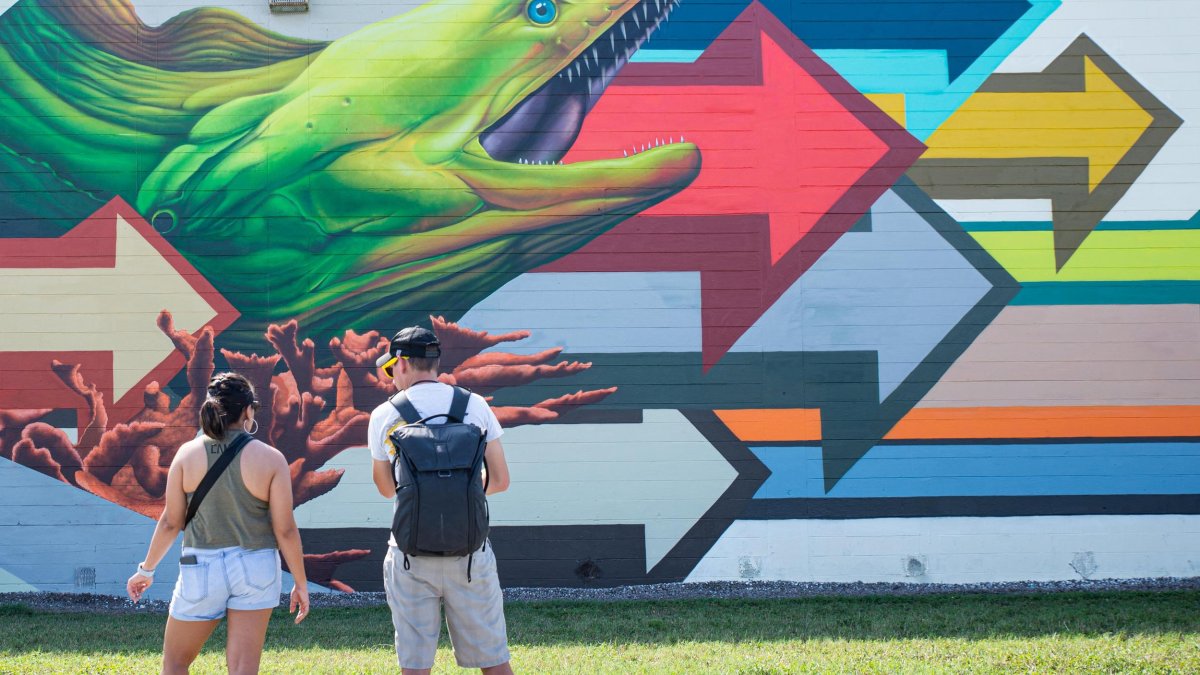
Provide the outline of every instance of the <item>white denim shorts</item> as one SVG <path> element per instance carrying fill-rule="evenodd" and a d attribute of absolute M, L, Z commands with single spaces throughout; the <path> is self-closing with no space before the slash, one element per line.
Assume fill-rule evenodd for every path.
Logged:
<path fill-rule="evenodd" d="M 204 621 L 224 618 L 227 609 L 242 610 L 259 610 L 277 607 L 281 601 L 282 575 L 278 550 L 273 548 L 248 550 L 238 546 L 216 549 L 182 548 L 183 558 L 193 554 L 196 558 L 195 564 L 180 563 L 179 574 L 169 607 L 169 615 L 181 621 Z"/>

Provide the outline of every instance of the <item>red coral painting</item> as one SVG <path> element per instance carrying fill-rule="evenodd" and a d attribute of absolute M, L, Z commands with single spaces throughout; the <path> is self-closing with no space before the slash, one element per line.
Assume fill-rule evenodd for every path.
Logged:
<path fill-rule="evenodd" d="M 0 410 L 0 456 L 154 519 L 163 509 L 167 471 L 179 446 L 198 434 L 198 411 L 215 368 L 214 331 L 207 327 L 195 334 L 175 329 L 169 311 L 158 316 L 158 325 L 186 360 L 187 392 L 181 397 L 174 396 L 157 381 L 144 388 L 144 408 L 127 422 L 110 425 L 103 395 L 87 378 L 80 365 L 54 361 L 51 366 L 59 381 L 80 397 L 89 414 L 74 443 L 65 431 L 42 421 L 52 410 Z M 361 335 L 351 330 L 329 342 L 333 365 L 318 367 L 315 342 L 301 338 L 297 320 L 270 325 L 263 338 L 275 353 L 268 356 L 220 350 L 228 367 L 249 377 L 261 400 L 257 438 L 279 449 L 290 464 L 294 499 L 297 506 L 321 497 L 339 484 L 345 470 L 323 468 L 346 448 L 365 446 L 369 411 L 394 392 L 392 384 L 381 377 L 373 364 L 389 341 L 375 330 Z M 527 330 L 497 335 L 468 329 L 439 317 L 429 317 L 444 346 L 441 380 L 469 388 L 487 398 L 498 390 L 590 369 L 590 362 L 558 361 L 561 348 L 528 355 L 484 350 L 530 337 Z M 552 422 L 571 409 L 601 401 L 617 388 L 573 392 L 529 406 L 498 406 L 493 409 L 504 427 Z M 353 588 L 333 578 L 339 564 L 367 557 L 371 550 L 351 549 L 304 555 L 307 578 L 336 590 L 352 592 Z"/>

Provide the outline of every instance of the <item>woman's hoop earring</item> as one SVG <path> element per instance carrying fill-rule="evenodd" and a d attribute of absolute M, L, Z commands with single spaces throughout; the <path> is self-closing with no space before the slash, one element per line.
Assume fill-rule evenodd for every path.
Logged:
<path fill-rule="evenodd" d="M 247 428 L 246 422 L 243 423 L 243 430 L 252 435 L 255 435 L 259 429 L 259 425 L 256 419 L 251 418 L 251 419 L 247 421 L 252 423 L 252 428 Z"/>

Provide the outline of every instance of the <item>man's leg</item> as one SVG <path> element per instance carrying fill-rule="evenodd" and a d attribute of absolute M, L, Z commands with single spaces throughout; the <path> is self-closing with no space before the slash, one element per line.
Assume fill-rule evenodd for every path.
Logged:
<path fill-rule="evenodd" d="M 479 668 L 485 672 L 506 673 L 511 672 L 502 594 L 498 577 L 494 553 L 490 545 L 486 549 L 477 552 L 470 558 L 448 559 L 443 590 L 447 623 L 451 642 L 458 665 L 463 668 Z M 468 581 L 468 565 L 472 571 Z"/>
<path fill-rule="evenodd" d="M 404 556 L 396 547 L 390 547 L 384 562 L 384 584 L 395 631 L 395 645 L 398 662 L 404 673 L 429 673 L 433 667 L 441 628 L 441 593 L 435 582 L 441 576 L 436 564 L 441 559 L 409 557 L 409 570 L 404 570 Z"/>

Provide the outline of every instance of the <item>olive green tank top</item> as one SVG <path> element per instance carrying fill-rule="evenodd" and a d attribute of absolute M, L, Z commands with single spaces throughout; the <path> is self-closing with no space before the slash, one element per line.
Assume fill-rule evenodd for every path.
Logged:
<path fill-rule="evenodd" d="M 246 549 L 278 548 L 277 543 L 270 521 L 268 503 L 252 495 L 246 487 L 242 476 L 241 463 L 245 452 L 245 449 L 232 461 L 204 498 L 195 516 L 184 532 L 183 546 L 208 549 L 240 546 Z M 220 458 L 221 454 L 241 431 L 231 429 L 221 441 L 202 436 L 209 468 Z M 187 493 L 189 505 L 194 493 Z"/>

